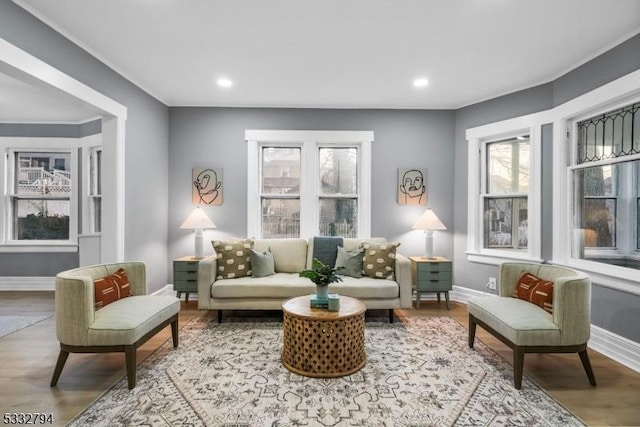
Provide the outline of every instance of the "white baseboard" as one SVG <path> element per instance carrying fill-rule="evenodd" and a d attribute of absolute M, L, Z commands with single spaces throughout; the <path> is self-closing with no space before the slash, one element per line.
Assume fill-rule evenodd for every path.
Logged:
<path fill-rule="evenodd" d="M 6 276 L 0 276 L 0 291 L 55 291 L 55 277 L 26 277 L 18 276 L 14 277 Z"/>
<path fill-rule="evenodd" d="M 166 285 L 153 293 L 152 294 L 152 295 L 163 296 L 175 296 L 175 292 L 173 289 L 173 285 L 169 284 Z"/>
<path fill-rule="evenodd" d="M 591 324 L 591 337 L 588 343 L 588 347 L 625 366 L 637 372 L 640 372 L 640 344 L 599 327 Z M 471 297 L 476 296 L 497 296 L 496 294 L 483 292 L 463 287 L 454 286 L 450 294 L 451 299 L 458 302 L 466 304 Z"/>
<path fill-rule="evenodd" d="M 640 344 L 594 325 L 591 325 L 591 337 L 588 346 L 598 352 L 640 373 Z"/>

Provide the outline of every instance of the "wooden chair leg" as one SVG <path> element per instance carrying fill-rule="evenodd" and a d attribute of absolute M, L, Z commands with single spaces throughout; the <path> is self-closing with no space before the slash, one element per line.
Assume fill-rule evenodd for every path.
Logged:
<path fill-rule="evenodd" d="M 579 352 L 579 355 L 586 373 L 588 377 L 589 381 L 592 386 L 596 386 L 596 382 L 595 378 L 590 361 L 588 355 L 586 347 L 585 349 Z"/>
<path fill-rule="evenodd" d="M 476 328 L 476 324 L 474 321 L 475 318 L 471 315 L 469 315 L 469 333 L 468 344 L 470 348 L 473 348 L 475 339 Z"/>
<path fill-rule="evenodd" d="M 217 317 L 218 319 L 218 323 L 222 323 L 222 310 L 218 310 Z"/>
<path fill-rule="evenodd" d="M 521 389 L 523 373 L 524 357 L 525 353 L 523 347 L 515 346 L 513 350 L 514 378 L 514 385 L 517 390 Z"/>
<path fill-rule="evenodd" d="M 56 386 L 57 383 L 64 366 L 68 357 L 69 353 L 61 348 L 50 384 L 51 387 Z"/>
<path fill-rule="evenodd" d="M 389 309 L 389 323 L 394 323 L 394 311 L 393 309 Z"/>
<path fill-rule="evenodd" d="M 128 388 L 131 389 L 135 388 L 136 382 L 136 347 L 132 345 L 126 345 L 125 348 L 126 370 L 127 372 Z"/>
<path fill-rule="evenodd" d="M 178 347 L 178 318 L 176 317 L 175 321 L 171 323 L 173 347 L 176 348 Z"/>

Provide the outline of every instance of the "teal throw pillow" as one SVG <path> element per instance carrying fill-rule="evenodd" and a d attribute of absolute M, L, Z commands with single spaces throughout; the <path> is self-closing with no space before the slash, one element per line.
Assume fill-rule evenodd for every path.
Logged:
<path fill-rule="evenodd" d="M 363 261 L 363 249 L 347 250 L 340 246 L 338 246 L 335 267 L 338 274 L 358 278 L 362 277 Z"/>
<path fill-rule="evenodd" d="M 252 277 L 263 277 L 273 275 L 275 274 L 275 267 L 274 258 L 269 246 L 265 251 L 261 252 L 257 251 L 253 249 L 250 249 L 250 254 L 252 269 Z"/>

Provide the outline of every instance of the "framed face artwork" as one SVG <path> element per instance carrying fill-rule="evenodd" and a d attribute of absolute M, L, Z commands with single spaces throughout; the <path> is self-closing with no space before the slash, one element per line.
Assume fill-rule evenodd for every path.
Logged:
<path fill-rule="evenodd" d="M 203 204 L 212 205 L 221 205 L 223 201 L 222 186 L 223 181 L 222 174 L 222 169 L 210 168 L 192 168 L 192 204 L 197 205 Z"/>
<path fill-rule="evenodd" d="M 426 183 L 427 169 L 411 168 L 410 169 L 398 168 L 397 187 L 397 202 L 401 205 L 426 205 L 427 201 Z"/>

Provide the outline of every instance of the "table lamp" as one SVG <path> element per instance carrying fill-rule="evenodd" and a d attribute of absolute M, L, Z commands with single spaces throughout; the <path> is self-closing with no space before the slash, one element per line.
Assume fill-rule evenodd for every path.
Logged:
<path fill-rule="evenodd" d="M 213 222 L 199 206 L 186 218 L 186 219 L 180 226 L 181 229 L 191 229 L 195 231 L 195 258 L 203 258 L 203 229 L 214 229 L 217 227 Z"/>
<path fill-rule="evenodd" d="M 433 211 L 429 207 L 414 224 L 412 228 L 414 229 L 425 230 L 425 258 L 433 258 L 433 230 L 446 230 L 445 226 Z"/>

